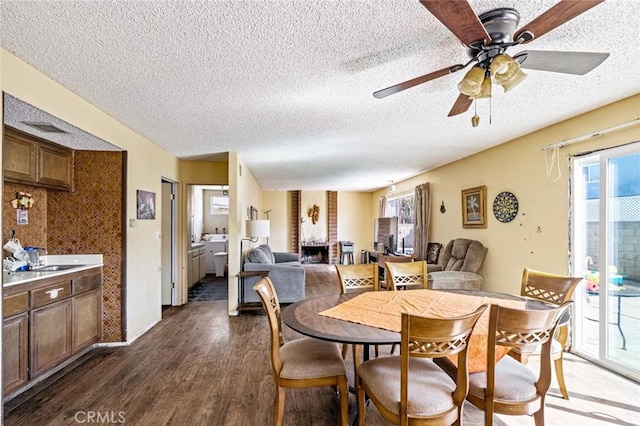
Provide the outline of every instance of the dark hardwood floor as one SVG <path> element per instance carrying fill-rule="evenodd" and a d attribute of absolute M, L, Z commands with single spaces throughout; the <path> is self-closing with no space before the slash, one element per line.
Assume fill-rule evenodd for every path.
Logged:
<path fill-rule="evenodd" d="M 65 374 L 60 374 L 5 404 L 4 425 L 65 425 L 88 424 L 173 425 L 270 425 L 272 420 L 274 391 L 268 359 L 268 328 L 266 318 L 260 314 L 246 314 L 236 317 L 228 317 L 226 301 L 191 302 L 172 311 L 163 321 L 128 347 L 95 350 L 80 366 Z M 565 360 L 565 375 L 571 398 L 568 402 L 561 398 L 555 381 L 547 398 L 546 413 L 547 425 L 640 425 L 640 385 L 569 354 Z M 287 391 L 284 424 L 289 425 L 339 425 L 338 398 L 329 387 Z M 338 282 L 332 268 L 327 265 L 314 265 L 308 268 L 307 297 L 338 292 Z M 534 425 L 533 419 L 525 416 L 514 417 L 496 416 L 495 425 Z M 465 408 L 464 425 L 483 425 L 483 413 L 468 404 Z M 367 410 L 367 425 L 385 425 L 375 408 L 371 405 Z M 356 416 L 355 397 L 350 396 L 350 417 Z M 288 328 L 284 334 L 288 340 L 299 336 Z M 382 352 L 388 352 L 389 347 L 380 347 Z M 347 371 L 353 371 L 350 360 Z"/>

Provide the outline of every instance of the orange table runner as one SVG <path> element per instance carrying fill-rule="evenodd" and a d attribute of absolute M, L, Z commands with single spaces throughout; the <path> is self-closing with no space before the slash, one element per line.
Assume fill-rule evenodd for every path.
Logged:
<path fill-rule="evenodd" d="M 363 293 L 339 305 L 319 313 L 320 315 L 397 332 L 401 332 L 401 313 L 407 313 L 420 316 L 440 318 L 454 317 L 473 312 L 483 304 L 496 304 L 511 308 L 524 309 L 526 302 L 521 300 L 502 299 L 432 290 L 408 290 L 404 291 L 384 291 Z M 478 321 L 470 340 L 468 352 L 468 362 L 469 372 L 486 371 L 487 340 L 489 316 L 488 308 Z M 501 358 L 508 352 L 509 348 L 497 347 L 496 352 L 496 358 Z"/>

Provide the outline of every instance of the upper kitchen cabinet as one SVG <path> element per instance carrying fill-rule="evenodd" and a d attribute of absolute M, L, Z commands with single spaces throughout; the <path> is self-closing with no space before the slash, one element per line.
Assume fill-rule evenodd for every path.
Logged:
<path fill-rule="evenodd" d="M 4 180 L 13 182 L 30 184 L 43 187 L 71 191 L 73 186 L 73 158 L 74 154 L 72 149 L 59 145 L 9 127 L 5 126 L 3 146 L 3 158 Z"/>

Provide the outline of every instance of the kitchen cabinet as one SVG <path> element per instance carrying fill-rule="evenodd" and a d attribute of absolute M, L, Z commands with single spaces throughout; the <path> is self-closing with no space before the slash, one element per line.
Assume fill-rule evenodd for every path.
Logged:
<path fill-rule="evenodd" d="M 2 338 L 3 358 L 3 374 L 4 394 L 8 393 L 20 387 L 28 382 L 28 343 L 27 339 L 28 331 L 28 314 L 24 313 L 5 320 L 3 322 Z"/>
<path fill-rule="evenodd" d="M 9 392 L 20 387 L 28 382 L 28 324 L 29 292 L 21 292 L 11 296 L 3 298 L 3 332 L 2 336 L 3 360 L 3 381 L 5 393 Z"/>
<path fill-rule="evenodd" d="M 72 354 L 72 333 L 71 326 L 72 312 L 70 299 L 66 299 L 31 311 L 30 341 L 31 345 L 30 370 L 30 377 L 35 378 L 44 372 L 68 359 Z"/>
<path fill-rule="evenodd" d="M 4 180 L 13 182 L 24 183 L 54 189 L 71 190 L 73 183 L 73 150 L 6 126 L 4 130 L 3 153 L 3 160 Z"/>
<path fill-rule="evenodd" d="M 21 284 L 5 287 L 3 299 L 3 354 L 4 396 L 9 395 L 41 377 L 46 377 L 61 367 L 67 360 L 83 354 L 85 350 L 102 339 L 102 268 L 92 268 L 65 274 L 41 278 Z"/>
<path fill-rule="evenodd" d="M 72 319 L 73 354 L 77 353 L 102 339 L 102 319 L 103 315 L 102 292 L 102 278 L 101 274 L 89 274 L 73 280 Z"/>

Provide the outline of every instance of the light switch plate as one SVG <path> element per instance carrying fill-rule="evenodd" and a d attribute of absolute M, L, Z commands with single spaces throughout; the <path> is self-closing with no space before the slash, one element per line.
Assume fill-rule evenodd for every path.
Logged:
<path fill-rule="evenodd" d="M 137 219 L 133 218 L 132 218 L 130 219 L 129 220 L 129 226 L 132 227 L 136 227 L 138 226 L 138 222 Z"/>

